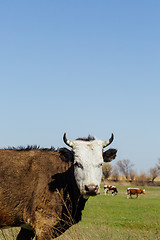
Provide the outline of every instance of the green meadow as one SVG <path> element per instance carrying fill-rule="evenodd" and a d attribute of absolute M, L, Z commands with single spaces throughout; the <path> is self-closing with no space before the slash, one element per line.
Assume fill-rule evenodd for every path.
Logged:
<path fill-rule="evenodd" d="M 78 239 L 87 240 L 94 239 L 109 240 L 107 239 L 120 240 L 132 239 L 139 240 L 146 239 L 153 240 L 160 239 L 160 187 L 145 187 L 146 193 L 145 195 L 140 195 L 138 200 L 133 195 L 133 199 L 127 199 L 126 190 L 128 186 L 117 186 L 118 190 L 118 196 L 111 196 L 111 193 L 107 196 L 104 195 L 103 189 L 101 189 L 101 194 L 95 197 L 91 197 L 87 202 L 82 216 L 82 221 L 76 225 L 72 227 L 57 239 L 62 240 L 62 239 L 69 240 Z M 11 230 L 3 230 L 0 239 L 4 240 L 15 239 L 16 228 Z"/>

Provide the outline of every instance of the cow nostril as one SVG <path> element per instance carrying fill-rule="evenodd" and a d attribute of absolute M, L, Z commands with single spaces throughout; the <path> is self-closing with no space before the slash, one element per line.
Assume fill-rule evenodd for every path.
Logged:
<path fill-rule="evenodd" d="M 97 193 L 99 188 L 97 184 L 95 187 L 95 192 Z"/>
<path fill-rule="evenodd" d="M 85 185 L 85 191 L 88 192 L 89 192 L 89 189 L 87 185 Z"/>

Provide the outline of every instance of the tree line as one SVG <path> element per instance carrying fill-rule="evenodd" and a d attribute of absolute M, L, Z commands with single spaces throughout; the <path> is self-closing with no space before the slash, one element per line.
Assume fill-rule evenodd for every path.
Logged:
<path fill-rule="evenodd" d="M 160 160 L 159 158 L 157 165 L 156 163 L 155 167 L 149 169 L 148 173 L 143 172 L 140 174 L 138 174 L 136 170 L 133 169 L 134 165 L 130 160 L 126 159 L 122 160 L 120 160 L 114 165 L 113 166 L 109 163 L 105 163 L 103 166 L 103 175 L 105 179 L 112 177 L 113 182 L 114 181 L 119 181 L 120 175 L 123 175 L 127 181 L 134 182 L 132 181 L 142 182 L 149 181 L 153 183 L 158 176 L 160 176 Z"/>

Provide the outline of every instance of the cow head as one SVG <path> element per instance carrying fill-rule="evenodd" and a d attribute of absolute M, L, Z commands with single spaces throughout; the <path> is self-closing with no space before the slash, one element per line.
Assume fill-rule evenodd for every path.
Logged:
<path fill-rule="evenodd" d="M 100 186 L 102 175 L 102 167 L 104 162 L 107 162 L 113 160 L 116 156 L 117 149 L 109 149 L 108 151 L 104 152 L 103 153 L 103 149 L 107 146 L 112 143 L 114 137 L 113 134 L 109 140 L 105 141 L 98 140 L 94 138 L 86 140 L 82 139 L 78 139 L 74 141 L 71 141 L 66 138 L 66 134 L 65 132 L 63 139 L 65 143 L 73 149 L 74 157 L 74 175 L 76 182 L 81 194 L 86 198 L 90 196 L 94 196 L 100 193 Z"/>

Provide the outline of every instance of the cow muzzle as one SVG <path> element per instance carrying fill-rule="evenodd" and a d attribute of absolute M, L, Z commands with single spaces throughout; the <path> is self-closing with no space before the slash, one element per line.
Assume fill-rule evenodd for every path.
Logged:
<path fill-rule="evenodd" d="M 99 190 L 99 189 L 98 185 L 94 185 L 90 184 L 91 185 L 85 185 L 85 194 L 88 196 L 95 196 L 100 193 Z"/>

